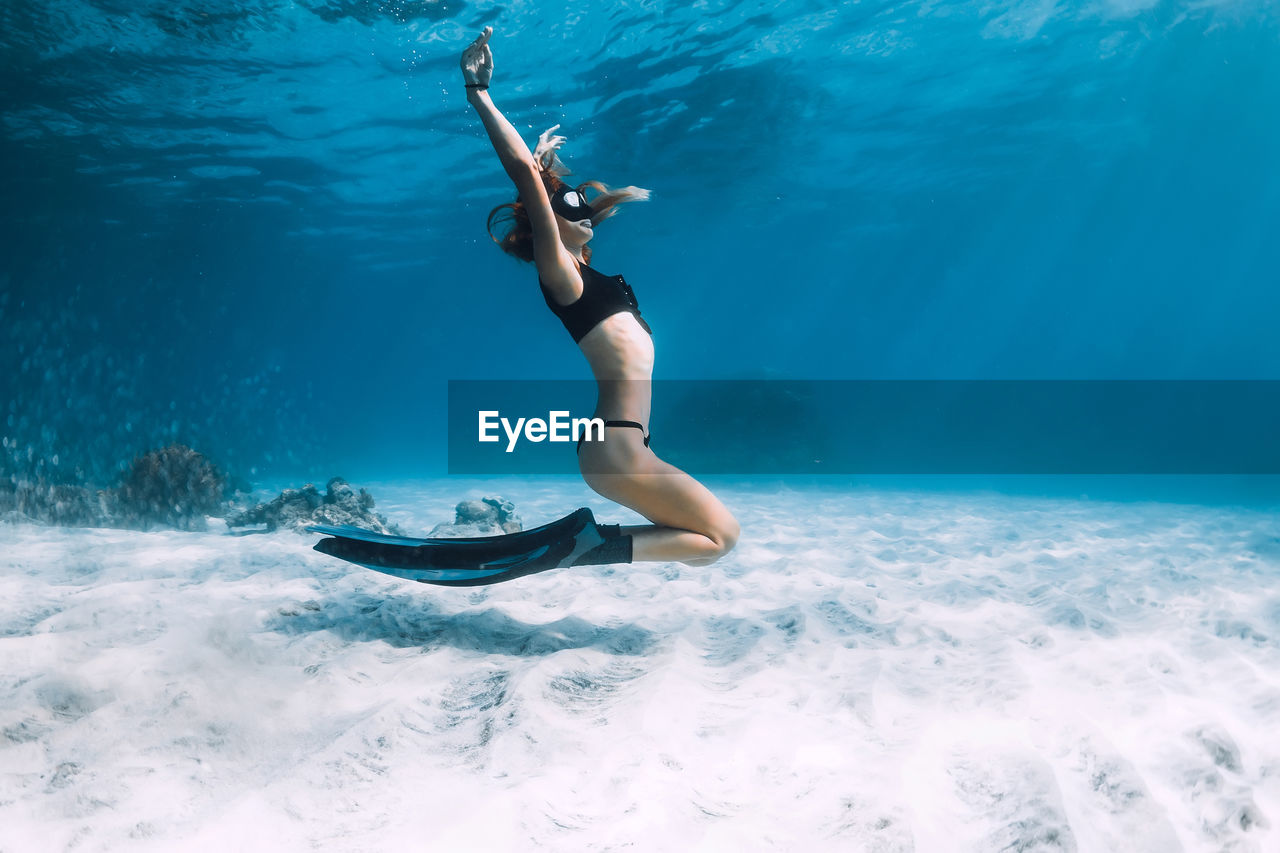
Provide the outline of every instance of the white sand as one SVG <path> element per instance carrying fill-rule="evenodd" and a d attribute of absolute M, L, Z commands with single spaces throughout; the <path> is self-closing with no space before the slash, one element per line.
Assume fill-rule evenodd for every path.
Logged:
<path fill-rule="evenodd" d="M 457 590 L 402 582 L 311 552 L 312 537 L 128 532 L 0 526 L 0 850 L 379 850 L 396 849 L 997 851 L 1272 851 L 1280 840 L 1280 521 L 1259 511 L 988 496 L 950 496 L 774 486 L 722 490 L 745 528 L 738 550 L 711 568 L 650 564 L 557 571 L 497 586 Z M 591 504 L 602 521 L 635 521 L 568 479 L 480 484 L 455 481 L 374 486 L 380 509 L 413 533 L 448 519 L 455 501 L 495 491 L 515 500 L 529 527 Z"/>

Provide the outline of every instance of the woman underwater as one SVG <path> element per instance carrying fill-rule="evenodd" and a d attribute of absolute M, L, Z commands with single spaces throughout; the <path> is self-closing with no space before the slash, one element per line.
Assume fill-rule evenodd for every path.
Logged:
<path fill-rule="evenodd" d="M 565 138 L 551 135 L 559 125 L 542 134 L 535 155 L 487 94 L 492 74 L 491 27 L 487 27 L 462 54 L 461 63 L 468 101 L 479 115 L 503 167 L 518 189 L 518 201 L 495 209 L 489 216 L 490 229 L 501 210 L 509 209 L 512 227 L 498 243 L 507 253 L 535 263 L 544 298 L 577 342 L 597 380 L 599 395 L 595 416 L 605 420 L 604 440 L 579 442 L 579 466 L 586 483 L 601 496 L 635 510 L 653 524 L 620 528 L 624 540 L 629 536 L 631 561 L 677 561 L 692 566 L 709 565 L 734 547 L 739 534 L 739 523 L 711 491 L 688 474 L 658 458 L 650 448 L 648 430 L 654 350 L 651 335 L 631 291 L 620 276 L 605 276 L 588 265 L 593 227 L 615 211 L 617 203 L 647 198 L 648 192 L 632 187 L 612 191 L 594 181 L 572 188 L 559 179 L 567 173 L 554 153 Z M 589 202 L 582 192 L 587 185 L 601 193 Z M 629 561 L 623 549 L 618 561 Z"/>

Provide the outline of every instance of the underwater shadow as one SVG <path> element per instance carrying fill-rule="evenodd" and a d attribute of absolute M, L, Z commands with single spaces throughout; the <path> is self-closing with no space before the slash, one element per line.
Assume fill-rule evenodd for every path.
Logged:
<path fill-rule="evenodd" d="M 444 646 L 487 654 L 543 656 L 567 649 L 595 648 L 614 655 L 641 656 L 649 653 L 658 642 L 655 633 L 632 624 L 601 626 L 571 615 L 551 623 L 533 624 L 517 620 L 497 609 L 446 613 L 419 597 L 407 595 L 386 597 L 362 595 L 344 599 L 311 600 L 280 609 L 266 620 L 264 628 L 291 636 L 326 630 L 347 642 L 381 641 L 398 648 L 417 647 L 426 650 Z"/>

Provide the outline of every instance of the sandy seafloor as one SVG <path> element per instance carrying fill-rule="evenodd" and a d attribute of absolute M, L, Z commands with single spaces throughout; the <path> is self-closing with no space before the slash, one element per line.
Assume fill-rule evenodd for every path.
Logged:
<path fill-rule="evenodd" d="M 311 552 L 312 536 L 157 532 L 0 525 L 0 849 L 496 850 L 1215 851 L 1280 851 L 1280 521 L 1269 511 L 1154 503 L 737 485 L 720 490 L 745 529 L 737 551 L 711 568 L 653 564 L 562 570 L 492 587 L 457 590 L 406 583 Z M 494 483 L 452 480 L 371 485 L 381 511 L 413 533 L 450 518 L 456 500 L 497 492 L 515 500 L 528 527 L 590 504 L 602 521 L 635 521 L 568 478 Z"/>

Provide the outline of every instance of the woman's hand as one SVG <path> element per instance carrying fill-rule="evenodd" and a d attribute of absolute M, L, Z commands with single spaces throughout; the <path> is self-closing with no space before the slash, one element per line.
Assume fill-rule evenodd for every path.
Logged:
<path fill-rule="evenodd" d="M 545 171 L 550 171 L 554 166 L 559 165 L 558 159 L 555 152 L 567 141 L 565 137 L 552 134 L 561 126 L 557 124 L 541 133 L 533 155 L 536 163 Z"/>
<path fill-rule="evenodd" d="M 493 69 L 493 58 L 488 42 L 493 32 L 492 27 L 486 26 L 478 38 L 469 45 L 462 53 L 460 65 L 466 84 L 472 87 L 488 87 L 490 82 Z"/>

